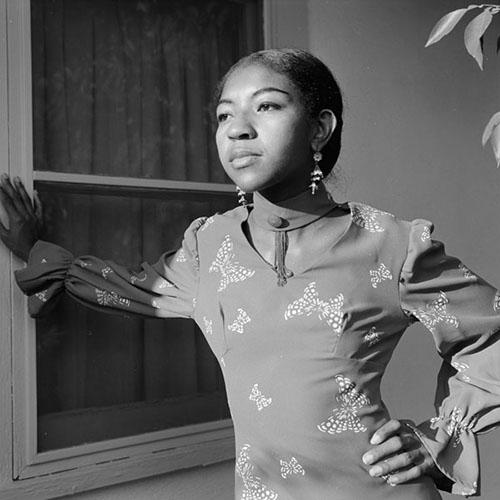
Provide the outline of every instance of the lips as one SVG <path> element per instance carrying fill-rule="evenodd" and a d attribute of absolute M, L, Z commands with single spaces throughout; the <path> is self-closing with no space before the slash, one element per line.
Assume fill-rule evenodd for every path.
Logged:
<path fill-rule="evenodd" d="M 254 150 L 248 149 L 238 149 L 231 150 L 229 157 L 230 163 L 234 169 L 240 169 L 248 167 L 254 164 L 262 154 Z"/>
<path fill-rule="evenodd" d="M 261 156 L 260 153 L 257 152 L 253 150 L 243 149 L 237 149 L 230 152 L 229 161 L 240 160 L 246 158 L 251 158 Z"/>

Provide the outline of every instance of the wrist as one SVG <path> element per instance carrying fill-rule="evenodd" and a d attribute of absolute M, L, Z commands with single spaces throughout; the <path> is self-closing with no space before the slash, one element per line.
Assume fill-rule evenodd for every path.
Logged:
<path fill-rule="evenodd" d="M 28 262 L 31 251 L 34 246 L 38 240 L 36 239 L 30 243 L 22 246 L 11 251 L 19 258 L 25 262 Z"/>

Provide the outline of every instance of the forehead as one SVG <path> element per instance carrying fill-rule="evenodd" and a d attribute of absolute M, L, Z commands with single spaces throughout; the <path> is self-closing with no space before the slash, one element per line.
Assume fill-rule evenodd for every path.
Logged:
<path fill-rule="evenodd" d="M 222 90 L 221 99 L 226 99 L 233 100 L 236 98 L 242 98 L 247 96 L 251 96 L 260 89 L 267 88 L 276 88 L 287 92 L 292 98 L 299 97 L 299 93 L 295 86 L 286 75 L 279 73 L 268 67 L 258 64 L 252 64 L 236 69 L 227 79 Z"/>

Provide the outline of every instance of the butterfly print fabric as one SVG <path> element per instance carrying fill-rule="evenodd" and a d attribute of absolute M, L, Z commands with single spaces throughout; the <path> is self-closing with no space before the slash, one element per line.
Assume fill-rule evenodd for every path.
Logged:
<path fill-rule="evenodd" d="M 264 485 L 259 477 L 256 476 L 254 470 L 255 468 L 250 459 L 250 454 L 249 454 L 251 446 L 249 444 L 245 444 L 241 449 L 236 464 L 236 472 L 243 482 L 243 487 L 241 496 L 241 500 L 278 500 L 278 494 L 273 491 Z"/>
<path fill-rule="evenodd" d="M 380 341 L 380 334 L 383 332 L 378 332 L 375 327 L 371 327 L 369 332 L 365 334 L 364 339 L 365 342 L 369 344 L 369 346 L 373 346 L 374 345 Z"/>
<path fill-rule="evenodd" d="M 205 231 L 214 221 L 215 220 L 215 216 L 211 216 L 207 218 L 203 224 L 200 229 L 201 231 Z"/>
<path fill-rule="evenodd" d="M 342 332 L 344 316 L 343 309 L 344 301 L 344 297 L 342 293 L 337 294 L 335 298 L 331 298 L 324 300 L 320 299 L 318 292 L 316 290 L 316 282 L 311 282 L 305 289 L 302 297 L 289 304 L 284 314 L 285 320 L 304 315 L 309 316 L 316 312 L 318 318 L 326 323 L 334 332 L 338 334 Z"/>
<path fill-rule="evenodd" d="M 177 254 L 176 258 L 176 262 L 181 263 L 183 263 L 187 261 L 187 260 L 184 249 L 180 249 Z"/>
<path fill-rule="evenodd" d="M 392 274 L 389 269 L 382 262 L 377 269 L 370 270 L 371 284 L 373 288 L 377 288 L 379 284 L 386 280 L 392 280 L 393 278 Z"/>
<path fill-rule="evenodd" d="M 476 279 L 475 275 L 470 270 L 462 263 L 460 263 L 458 267 L 462 273 L 465 278 L 472 279 Z"/>
<path fill-rule="evenodd" d="M 254 401 L 256 404 L 257 410 L 260 411 L 272 404 L 272 398 L 268 398 L 264 397 L 262 393 L 259 389 L 258 384 L 254 384 L 251 391 L 249 398 L 249 400 Z"/>
<path fill-rule="evenodd" d="M 473 421 L 466 425 L 463 421 L 463 412 L 459 407 L 454 407 L 450 415 L 448 416 L 440 415 L 431 419 L 431 424 L 435 426 L 441 422 L 444 422 L 446 426 L 445 429 L 447 433 L 452 439 L 452 444 L 453 448 L 459 447 L 461 434 L 465 432 L 470 430 L 473 426 Z"/>
<path fill-rule="evenodd" d="M 130 300 L 126 298 L 120 297 L 117 293 L 113 291 L 109 292 L 104 290 L 99 289 L 95 289 L 97 299 L 97 303 L 104 306 L 117 305 L 128 307 L 130 306 Z"/>
<path fill-rule="evenodd" d="M 500 292 L 497 291 L 495 294 L 493 302 L 493 308 L 495 312 L 496 312 L 500 311 Z"/>
<path fill-rule="evenodd" d="M 443 323 L 454 329 L 458 328 L 459 324 L 458 320 L 454 315 L 448 314 L 447 307 L 449 301 L 445 293 L 441 291 L 438 297 L 431 302 L 425 305 L 425 308 L 420 308 L 412 312 L 416 318 L 417 317 L 422 324 L 433 333 L 435 333 L 437 324 Z"/>
<path fill-rule="evenodd" d="M 130 277 L 130 281 L 132 284 L 141 283 L 146 281 L 147 277 L 146 273 L 142 273 L 142 275 L 140 276 L 133 275 Z"/>
<path fill-rule="evenodd" d="M 382 232 L 385 230 L 380 220 L 380 216 L 384 215 L 389 216 L 393 216 L 388 213 L 374 208 L 367 205 L 357 205 L 352 208 L 352 212 L 353 222 L 357 225 L 371 232 Z"/>
<path fill-rule="evenodd" d="M 431 230 L 429 226 L 425 226 L 423 230 L 422 231 L 420 238 L 422 242 L 425 242 L 431 239 Z"/>
<path fill-rule="evenodd" d="M 47 302 L 48 298 L 47 293 L 48 295 L 48 290 L 44 290 L 33 295 L 42 302 Z"/>
<path fill-rule="evenodd" d="M 206 402 L 215 434 L 227 432 L 219 418 L 225 402 L 220 398 L 221 380 L 215 369 L 207 369 L 208 347 L 220 363 L 232 419 L 237 456 L 235 466 L 235 500 L 361 500 L 440 500 L 437 488 L 428 477 L 394 487 L 369 475 L 361 459 L 374 432 L 389 419 L 404 417 L 390 412 L 382 400 L 380 384 L 394 350 L 406 329 L 417 340 L 428 330 L 445 363 L 438 383 L 436 410 L 415 429 L 441 469 L 447 471 L 453 494 L 470 494 L 477 490 L 479 467 L 475 434 L 498 424 L 500 383 L 491 361 L 500 359 L 497 333 L 500 329 L 500 293 L 454 257 L 448 256 L 439 240 L 430 239 L 432 223 L 425 220 L 403 221 L 383 211 L 358 203 L 334 205 L 322 183 L 314 198 L 309 191 L 276 205 L 255 192 L 253 204 L 204 219 L 197 219 L 186 229 L 180 250 L 163 254 L 157 262 L 133 271 L 93 256 L 75 258 L 66 250 L 46 242 L 36 242 L 27 267 L 17 272 L 18 282 L 28 297 L 30 312 L 36 316 L 48 311 L 53 300 L 65 292 L 91 307 L 157 318 L 192 318 L 199 327 L 198 338 L 187 329 L 173 332 L 172 323 L 165 321 L 165 335 L 176 335 L 196 369 L 188 395 L 191 412 Z M 285 220 L 290 234 L 299 227 L 308 243 L 323 237 L 327 244 L 321 255 L 307 255 L 307 261 L 295 267 L 287 259 L 294 251 L 295 238 L 290 236 L 286 263 L 293 272 L 284 286 L 277 286 L 276 271 L 252 247 L 243 228 L 262 230 L 270 242 L 275 242 L 275 230 L 267 222 L 271 216 Z M 203 334 L 209 346 L 198 343 Z M 417 321 L 423 326 L 407 328 Z"/>
<path fill-rule="evenodd" d="M 105 266 L 101 271 L 103 278 L 107 279 L 108 275 L 112 273 L 113 272 L 111 268 L 109 266 Z"/>
<path fill-rule="evenodd" d="M 213 321 L 206 318 L 206 316 L 204 316 L 203 319 L 206 334 L 210 336 L 213 334 Z"/>
<path fill-rule="evenodd" d="M 229 326 L 228 324 L 228 329 L 233 332 L 241 334 L 244 332 L 244 328 L 247 323 L 250 323 L 251 320 L 249 316 L 246 311 L 239 307 L 237 311 L 238 315 L 237 317 Z"/>
<path fill-rule="evenodd" d="M 305 476 L 305 471 L 301 465 L 300 465 L 295 457 L 291 457 L 289 461 L 284 460 L 280 460 L 281 472 L 281 476 L 285 479 L 288 477 L 295 475 L 300 475 Z"/>
<path fill-rule="evenodd" d="M 220 292 L 226 289 L 229 284 L 241 282 L 254 275 L 254 271 L 246 268 L 238 263 L 233 252 L 233 244 L 229 235 L 226 235 L 218 251 L 215 259 L 209 269 L 210 272 L 220 273 L 221 277 L 217 291 Z"/>
<path fill-rule="evenodd" d="M 358 391 L 354 383 L 348 378 L 341 375 L 336 375 L 335 380 L 339 387 L 339 391 L 336 400 L 339 406 L 333 410 L 332 415 L 324 422 L 318 425 L 318 429 L 329 434 L 337 434 L 345 431 L 362 432 L 366 432 L 367 428 L 362 424 L 360 419 L 357 414 L 360 408 L 370 405 L 370 400 L 363 394 Z"/>

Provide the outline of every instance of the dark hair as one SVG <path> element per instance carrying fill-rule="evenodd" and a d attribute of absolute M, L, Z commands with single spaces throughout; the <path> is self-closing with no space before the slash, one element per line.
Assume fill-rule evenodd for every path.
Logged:
<path fill-rule="evenodd" d="M 297 88 L 304 99 L 304 103 L 310 114 L 311 118 L 317 118 L 321 110 L 329 109 L 334 113 L 337 120 L 337 125 L 329 141 L 322 150 L 323 158 L 321 162 L 321 167 L 325 176 L 329 174 L 337 161 L 340 152 L 343 121 L 343 102 L 342 95 L 339 85 L 326 65 L 316 57 L 305 50 L 284 48 L 286 49 L 272 49 L 255 52 L 242 58 L 231 67 L 219 82 L 216 91 L 216 102 L 220 99 L 225 83 L 232 73 L 240 68 L 255 64 L 259 64 L 286 76 Z"/>

